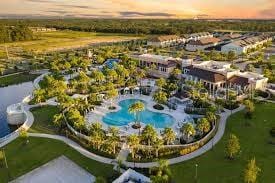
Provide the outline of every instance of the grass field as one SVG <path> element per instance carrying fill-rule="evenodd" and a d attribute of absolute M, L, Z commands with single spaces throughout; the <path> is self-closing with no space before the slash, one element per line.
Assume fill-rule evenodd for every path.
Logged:
<path fill-rule="evenodd" d="M 20 138 L 16 140 L 7 146 L 6 145 L 5 152 L 9 168 L 8 170 L 3 168 L 0 168 L 0 183 L 7 183 L 9 179 L 10 181 L 52 160 L 62 155 L 64 155 L 95 176 L 111 177 L 113 174 L 112 166 L 100 163 L 85 157 L 79 153 L 62 142 L 51 139 L 38 138 L 29 138 L 29 142 L 26 146 Z"/>
<path fill-rule="evenodd" d="M 195 182 L 194 175 L 195 177 L 195 164 L 198 164 L 198 183 L 242 183 L 242 173 L 248 160 L 255 157 L 258 165 L 262 170 L 259 177 L 259 183 L 273 183 L 275 179 L 275 146 L 268 143 L 271 138 L 269 132 L 272 126 L 275 126 L 275 117 L 274 119 L 275 104 L 257 104 L 254 117 L 250 122 L 251 126 L 246 126 L 243 112 L 238 113 L 229 118 L 226 128 L 226 132 L 222 139 L 214 148 L 214 150 L 210 151 L 199 157 L 186 162 L 171 166 L 174 179 L 177 183 L 186 182 L 190 183 Z M 225 143 L 228 138 L 230 133 L 233 133 L 237 135 L 240 141 L 241 147 L 241 153 L 239 157 L 233 161 L 226 159 L 224 154 Z"/>
<path fill-rule="evenodd" d="M 39 75 L 26 73 L 22 73 L 18 74 L 12 75 L 0 77 L 0 87 L 4 87 L 10 85 L 17 84 L 21 83 L 35 80 Z"/>
<path fill-rule="evenodd" d="M 68 49 L 83 47 L 87 46 L 91 44 L 105 42 L 110 42 L 123 41 L 141 38 L 140 36 L 124 34 L 104 33 L 81 32 L 75 31 L 55 31 L 57 32 L 52 32 L 36 33 L 37 40 L 20 42 L 11 43 L 7 43 L 8 48 L 9 52 L 19 52 L 23 50 L 28 51 L 42 52 L 55 51 L 61 50 Z M 3 53 L 4 49 L 5 48 L 3 44 L 0 44 L 0 53 Z"/>
<path fill-rule="evenodd" d="M 42 106 L 44 107 L 39 107 L 31 109 L 32 114 L 33 112 L 34 118 L 34 122 L 30 129 L 29 128 L 29 132 L 36 133 L 41 133 L 54 134 L 58 134 L 58 130 L 53 124 L 53 116 L 58 113 L 59 113 L 59 111 L 58 107 L 54 106 Z"/>

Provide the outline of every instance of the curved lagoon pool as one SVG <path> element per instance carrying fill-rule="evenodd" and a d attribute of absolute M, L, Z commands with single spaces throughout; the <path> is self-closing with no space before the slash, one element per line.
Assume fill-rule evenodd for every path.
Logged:
<path fill-rule="evenodd" d="M 128 99 L 119 102 L 119 106 L 121 106 L 120 110 L 116 112 L 111 112 L 106 114 L 103 118 L 103 122 L 109 125 L 114 126 L 122 126 L 126 125 L 131 122 L 135 121 L 135 119 L 134 115 L 129 113 L 128 110 L 129 106 L 134 103 L 138 101 L 139 101 L 145 104 L 145 110 L 139 114 L 139 121 L 140 121 L 145 124 L 150 124 L 155 127 L 158 128 L 163 128 L 172 126 L 173 122 L 175 121 L 173 117 L 167 114 L 162 113 L 158 113 L 150 111 L 146 108 L 146 104 L 144 101 L 136 99 Z"/>
<path fill-rule="evenodd" d="M 23 98 L 31 94 L 33 90 L 33 83 L 31 82 L 26 82 L 21 84 L 8 86 L 6 87 L 0 88 L 0 138 L 10 133 L 10 129 L 7 122 L 7 115 L 6 110 L 9 105 L 21 102 Z"/>

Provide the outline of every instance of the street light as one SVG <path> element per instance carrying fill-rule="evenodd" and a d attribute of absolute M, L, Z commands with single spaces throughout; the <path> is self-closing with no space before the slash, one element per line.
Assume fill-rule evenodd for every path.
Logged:
<path fill-rule="evenodd" d="M 195 174 L 195 180 L 197 183 L 197 178 L 198 174 L 197 170 L 198 168 L 198 164 L 195 164 L 196 169 Z"/>

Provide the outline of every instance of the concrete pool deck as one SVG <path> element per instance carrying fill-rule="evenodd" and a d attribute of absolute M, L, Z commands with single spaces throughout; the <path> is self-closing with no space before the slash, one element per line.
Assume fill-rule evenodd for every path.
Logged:
<path fill-rule="evenodd" d="M 74 183 L 78 182 L 85 183 L 90 183 L 95 182 L 95 177 L 85 170 L 72 161 L 66 157 L 65 156 L 61 156 L 47 163 L 16 179 L 10 182 L 11 183 Z"/>

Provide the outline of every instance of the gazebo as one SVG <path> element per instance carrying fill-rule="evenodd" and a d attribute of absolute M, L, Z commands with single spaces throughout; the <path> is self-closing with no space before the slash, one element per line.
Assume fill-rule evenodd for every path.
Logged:
<path fill-rule="evenodd" d="M 130 88 L 129 87 L 125 87 L 124 90 L 124 95 L 126 95 L 130 93 Z"/>

